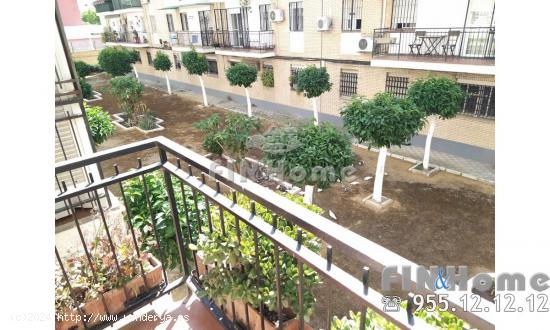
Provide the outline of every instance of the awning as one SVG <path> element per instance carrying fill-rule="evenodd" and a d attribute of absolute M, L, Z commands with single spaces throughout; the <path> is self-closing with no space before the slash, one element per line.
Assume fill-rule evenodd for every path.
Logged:
<path fill-rule="evenodd" d="M 169 1 L 166 1 L 164 6 L 158 9 L 161 10 L 172 10 L 176 9 L 180 7 L 196 5 L 206 5 L 214 3 L 222 2 L 224 1 L 218 0 L 173 0 Z"/>

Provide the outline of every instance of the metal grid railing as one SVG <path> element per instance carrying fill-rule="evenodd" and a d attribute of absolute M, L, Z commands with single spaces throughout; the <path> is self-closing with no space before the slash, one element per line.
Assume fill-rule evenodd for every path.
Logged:
<path fill-rule="evenodd" d="M 99 189 L 115 186 L 119 189 L 129 218 L 128 209 L 123 182 L 135 178 L 141 178 L 144 193 L 150 210 L 149 190 L 144 176 L 155 171 L 162 171 L 179 258 L 179 264 L 183 270 L 183 277 L 170 282 L 164 271 L 164 284 L 140 302 L 146 303 L 184 283 L 190 278 L 199 282 L 200 270 L 197 266 L 197 255 L 189 250 L 188 243 L 194 243 L 199 233 L 211 233 L 219 227 L 225 236 L 224 216 L 219 217 L 220 225 L 213 226 L 212 211 L 226 212 L 254 232 L 254 246 L 258 248 L 258 237 L 265 237 L 272 243 L 275 259 L 281 252 L 295 258 L 299 269 L 297 291 L 301 311 L 303 307 L 303 269 L 307 266 L 320 275 L 328 292 L 332 292 L 332 287 L 338 287 L 356 301 L 356 307 L 361 313 L 360 329 L 366 329 L 366 309 L 370 308 L 402 329 L 430 327 L 413 316 L 411 307 L 396 313 L 384 312 L 381 294 L 369 287 L 369 268 L 380 273 L 385 265 L 417 265 L 349 230 L 313 212 L 301 207 L 284 197 L 215 163 L 204 157 L 163 137 L 156 137 L 57 164 L 55 171 L 56 175 L 93 164 L 150 151 L 158 153 L 158 158 L 145 165 L 138 160 L 138 167 L 120 173 L 118 166 L 114 164 L 114 175 L 98 180 L 90 179 L 91 183 L 84 187 L 68 189 L 63 182 L 63 191 L 55 197 L 55 202 L 64 201 L 71 203 L 72 197 L 88 193 L 92 193 L 104 225 L 105 216 L 97 193 Z M 455 314 L 479 329 L 490 329 L 494 326 L 486 318 L 485 314 L 463 311 L 460 302 L 449 299 L 449 305 L 456 310 Z M 296 240 L 277 229 L 276 221 L 268 223 L 256 213 L 256 204 L 268 209 L 275 217 L 300 228 Z M 368 266 L 358 270 L 363 274 L 360 280 L 333 262 L 333 250 Z M 312 234 L 324 242 L 326 249 L 326 258 L 314 252 L 302 244 L 302 230 Z M 190 200 L 197 204 L 198 197 L 204 201 L 203 216 L 195 222 L 190 217 L 185 201 Z M 281 318 L 281 288 L 278 284 L 274 289 L 277 299 L 277 313 Z M 237 193 L 249 198 L 251 202 L 247 209 L 237 203 Z M 180 185 L 184 205 L 178 205 L 174 185 Z M 157 241 L 158 237 L 154 214 L 151 210 L 150 214 Z M 280 270 L 276 267 L 274 275 L 280 284 Z M 304 316 L 300 313 L 300 329 L 304 328 Z M 426 289 L 416 289 L 421 294 L 434 293 Z M 330 306 L 327 311 L 327 323 L 332 319 Z M 126 309 L 132 310 L 140 304 L 135 303 Z M 161 243 L 157 244 L 163 262 Z M 57 262 L 62 263 L 56 247 Z M 331 293 L 327 297 L 329 302 L 335 298 Z M 75 225 L 79 228 L 78 220 L 74 217 Z M 105 225 L 109 240 L 109 228 Z M 134 230 L 129 222 L 129 231 Z M 81 234 L 82 245 L 86 246 Z M 112 243 L 112 253 L 116 254 Z M 262 315 L 262 328 L 265 321 Z M 184 232 L 182 224 L 186 227 Z"/>

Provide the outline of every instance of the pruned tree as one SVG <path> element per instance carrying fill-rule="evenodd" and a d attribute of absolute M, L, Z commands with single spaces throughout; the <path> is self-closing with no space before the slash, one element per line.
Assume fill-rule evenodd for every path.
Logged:
<path fill-rule="evenodd" d="M 400 146 L 409 142 L 412 137 L 423 127 L 424 121 L 425 113 L 414 105 L 411 101 L 406 98 L 401 99 L 387 93 L 379 93 L 371 100 L 366 101 L 360 98 L 353 98 L 344 108 L 341 113 L 344 126 L 360 143 L 366 142 L 369 147 L 374 147 L 379 149 L 375 178 L 373 196 L 373 200 L 378 203 L 382 203 L 382 187 L 384 175 L 384 171 L 387 149 L 393 146 Z"/>
<path fill-rule="evenodd" d="M 116 77 L 110 80 L 111 89 L 110 91 L 117 100 L 120 108 L 127 116 L 127 122 L 130 126 L 135 126 L 138 122 L 140 112 L 140 108 L 139 106 L 144 87 L 138 80 L 132 77 L 124 76 Z"/>
<path fill-rule="evenodd" d="M 139 76 L 136 68 L 135 63 L 141 59 L 139 51 L 135 50 L 128 50 L 131 60 L 132 65 L 136 79 L 137 79 L 139 80 Z"/>
<path fill-rule="evenodd" d="M 167 73 L 172 67 L 172 61 L 171 63 L 169 56 L 164 53 L 160 51 L 158 51 L 155 56 L 153 63 L 155 70 L 163 71 L 165 76 L 167 86 L 168 94 L 172 94 L 171 89 L 170 82 Z"/>
<path fill-rule="evenodd" d="M 251 103 L 248 88 L 256 81 L 258 73 L 256 67 L 249 65 L 245 63 L 238 63 L 226 69 L 226 76 L 232 86 L 239 86 L 244 87 L 246 95 L 247 100 L 247 104 L 248 116 L 251 117 L 252 115 Z"/>
<path fill-rule="evenodd" d="M 132 71 L 132 58 L 129 52 L 125 49 L 110 47 L 108 47 L 101 50 L 98 56 L 98 61 L 99 65 L 102 69 L 108 73 L 113 76 L 122 76 Z"/>
<path fill-rule="evenodd" d="M 202 80 L 202 75 L 208 71 L 208 63 L 205 56 L 196 52 L 196 51 L 193 47 L 190 51 L 182 53 L 182 64 L 187 70 L 190 75 L 197 75 L 200 81 L 203 97 L 203 103 L 206 108 L 208 105 L 206 93 L 203 78 Z"/>
<path fill-rule="evenodd" d="M 330 81 L 330 76 L 324 67 L 318 68 L 312 65 L 304 69 L 300 70 L 296 78 L 297 87 L 297 91 L 304 93 L 307 98 L 311 99 L 312 103 L 314 116 L 316 125 L 319 125 L 319 120 L 316 99 L 318 97 L 325 92 L 330 91 L 332 84 Z"/>
<path fill-rule="evenodd" d="M 429 171 L 429 159 L 432 139 L 436 125 L 436 121 L 438 117 L 444 120 L 455 117 L 462 105 L 464 100 L 464 94 L 461 88 L 456 81 L 445 77 L 431 77 L 424 80 L 417 80 L 412 83 L 408 92 L 408 96 L 415 105 L 429 116 L 429 127 L 426 139 L 424 155 L 422 166 L 425 171 Z"/>

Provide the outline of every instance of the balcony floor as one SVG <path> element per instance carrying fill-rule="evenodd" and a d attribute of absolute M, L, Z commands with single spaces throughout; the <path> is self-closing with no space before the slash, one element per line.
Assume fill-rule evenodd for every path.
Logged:
<path fill-rule="evenodd" d="M 475 65 L 495 65 L 495 59 L 472 58 L 468 58 L 455 56 L 449 56 L 445 58 L 444 56 L 420 55 L 405 54 L 403 55 L 377 55 L 373 57 L 373 60 L 388 60 L 411 61 L 419 62 L 440 63 L 452 64 Z"/>

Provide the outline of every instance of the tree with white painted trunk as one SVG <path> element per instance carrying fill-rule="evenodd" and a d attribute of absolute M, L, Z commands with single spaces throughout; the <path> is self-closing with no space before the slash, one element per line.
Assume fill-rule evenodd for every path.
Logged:
<path fill-rule="evenodd" d="M 425 171 L 429 171 L 429 159 L 432 140 L 438 117 L 443 120 L 453 118 L 459 112 L 464 100 L 464 94 L 459 84 L 454 80 L 444 77 L 429 77 L 428 79 L 422 80 L 422 79 L 414 81 L 411 85 L 408 92 L 408 97 L 415 105 L 429 116 L 429 126 L 426 139 L 425 148 L 422 166 Z"/>
<path fill-rule="evenodd" d="M 197 75 L 200 81 L 203 97 L 203 104 L 206 108 L 208 104 L 204 83 L 202 75 L 208 72 L 208 63 L 206 57 L 202 54 L 197 53 L 193 47 L 190 51 L 182 53 L 182 64 L 187 70 L 190 75 Z"/>
<path fill-rule="evenodd" d="M 171 70 L 172 66 L 172 61 L 171 63 L 169 56 L 164 53 L 160 51 L 158 51 L 155 56 L 153 63 L 155 70 L 163 71 L 165 76 L 168 93 L 168 94 L 172 95 L 170 83 L 167 73 L 167 72 Z"/>
<path fill-rule="evenodd" d="M 135 78 L 139 80 L 139 75 L 136 66 L 136 62 L 141 62 L 141 57 L 139 51 L 135 50 L 128 50 L 130 56 Z"/>
<path fill-rule="evenodd" d="M 226 69 L 225 73 L 227 78 L 232 86 L 237 86 L 244 87 L 247 101 L 247 108 L 248 116 L 252 117 L 251 101 L 248 89 L 257 79 L 258 72 L 256 67 L 249 65 L 245 63 L 238 63 Z"/>
<path fill-rule="evenodd" d="M 306 98 L 311 98 L 315 122 L 315 126 L 319 124 L 319 116 L 317 106 L 317 98 L 325 92 L 330 91 L 332 84 L 330 81 L 330 76 L 324 67 L 318 68 L 312 65 L 299 71 L 296 78 L 297 90 L 299 92 L 303 92 Z"/>
<path fill-rule="evenodd" d="M 409 99 L 405 98 L 401 99 L 387 93 L 380 93 L 370 100 L 365 100 L 361 98 L 354 97 L 349 103 L 347 103 L 341 113 L 344 126 L 360 143 L 366 143 L 369 147 L 374 147 L 379 149 L 372 199 L 378 203 L 382 203 L 382 187 L 383 183 L 385 162 L 388 148 L 392 146 L 400 146 L 409 142 L 412 137 L 423 127 L 424 121 L 425 113 L 417 107 Z"/>

